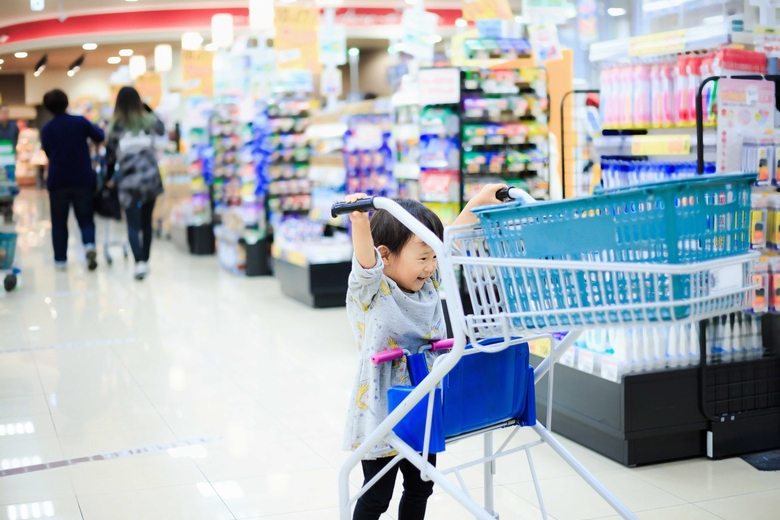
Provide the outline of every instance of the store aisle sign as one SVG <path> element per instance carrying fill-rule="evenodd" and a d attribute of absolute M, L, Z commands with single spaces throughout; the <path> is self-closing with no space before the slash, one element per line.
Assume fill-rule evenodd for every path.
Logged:
<path fill-rule="evenodd" d="M 276 34 L 274 45 L 277 52 L 277 68 L 287 70 L 302 69 L 317 73 L 321 70 L 320 61 L 318 39 L 319 9 L 314 6 L 302 6 L 289 5 L 275 7 L 275 20 Z"/>
<path fill-rule="evenodd" d="M 154 72 L 146 72 L 146 73 L 136 78 L 134 82 L 134 85 L 142 100 L 153 109 L 156 109 L 160 104 L 162 97 L 162 80 L 160 75 Z"/>
<path fill-rule="evenodd" d="M 658 135 L 636 136 L 631 137 L 631 151 L 632 155 L 687 155 L 691 152 L 691 134 L 679 134 L 677 135 Z"/>
<path fill-rule="evenodd" d="M 213 53 L 203 50 L 182 50 L 182 57 L 183 95 L 188 96 L 203 96 L 210 97 L 213 93 L 213 70 L 212 65 L 213 57 Z"/>
<path fill-rule="evenodd" d="M 454 104 L 460 102 L 460 70 L 453 68 L 434 68 L 420 70 L 418 77 L 419 93 L 419 102 L 422 106 L 438 104 Z"/>
<path fill-rule="evenodd" d="M 629 56 L 637 56 L 665 54 L 684 51 L 686 46 L 686 29 L 677 30 L 629 38 Z"/>
<path fill-rule="evenodd" d="M 497 19 L 508 20 L 513 19 L 512 11 L 507 0 L 464 0 L 462 7 L 463 19 L 471 21 Z"/>
<path fill-rule="evenodd" d="M 434 56 L 434 47 L 430 36 L 435 34 L 438 18 L 436 14 L 411 8 L 404 10 L 402 20 L 404 52 L 413 56 L 423 63 L 432 63 Z"/>
<path fill-rule="evenodd" d="M 335 66 L 347 64 L 346 28 L 342 25 L 337 25 L 324 25 L 319 27 L 319 60 L 322 65 L 333 65 Z"/>

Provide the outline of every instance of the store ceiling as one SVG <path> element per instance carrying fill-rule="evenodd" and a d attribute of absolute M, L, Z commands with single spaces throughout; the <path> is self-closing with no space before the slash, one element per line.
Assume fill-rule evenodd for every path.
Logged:
<path fill-rule="evenodd" d="M 117 0 L 44 0 L 44 10 L 39 12 L 30 11 L 30 0 L 0 0 L 2 4 L 2 11 L 0 15 L 0 27 L 13 24 L 36 20 L 57 18 L 60 13 L 59 9 L 60 1 L 65 15 L 88 14 L 174 8 L 172 9 L 214 8 L 218 1 L 219 7 L 247 7 L 250 0 L 137 0 L 133 1 Z M 371 7 L 380 8 L 397 7 L 401 8 L 406 6 L 405 0 L 344 0 L 342 7 Z M 459 8 L 462 4 L 462 0 L 424 0 L 426 8 Z M 522 0 L 510 0 L 510 4 L 516 12 L 520 12 Z M 307 0 L 297 0 L 301 3 L 308 3 Z"/>
<path fill-rule="evenodd" d="M 109 57 L 118 56 L 121 49 L 131 49 L 136 54 L 147 56 L 153 55 L 156 43 L 133 43 L 131 44 L 115 44 L 99 45 L 97 49 L 90 51 L 83 50 L 81 46 L 72 46 L 30 51 L 27 57 L 22 59 L 17 58 L 12 54 L 0 54 L 0 59 L 5 60 L 2 64 L 2 73 L 8 73 L 32 71 L 42 56 L 47 55 L 47 69 L 68 69 L 71 64 L 83 54 L 86 56 L 82 68 L 96 68 L 115 67 L 119 65 L 110 65 L 107 61 Z M 130 57 L 122 57 L 122 64 L 127 65 Z M 163 43 L 170 43 L 177 48 L 180 42 L 159 42 Z"/>

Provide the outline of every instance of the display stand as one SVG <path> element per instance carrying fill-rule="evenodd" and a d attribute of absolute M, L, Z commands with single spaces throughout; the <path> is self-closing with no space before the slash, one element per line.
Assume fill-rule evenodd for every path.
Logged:
<path fill-rule="evenodd" d="M 282 292 L 288 296 L 314 308 L 323 308 L 345 306 L 346 289 L 351 268 L 351 262 L 345 262 L 314 264 L 310 264 L 303 262 L 293 262 L 288 256 L 274 257 L 274 275 L 280 282 Z"/>

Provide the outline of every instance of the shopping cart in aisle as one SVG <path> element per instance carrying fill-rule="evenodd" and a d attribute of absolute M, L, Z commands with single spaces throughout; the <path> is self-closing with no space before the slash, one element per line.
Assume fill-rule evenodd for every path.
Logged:
<path fill-rule="evenodd" d="M 459 291 L 449 291 L 447 304 L 454 335 L 449 353 L 439 356 L 429 372 L 427 366 L 416 367 L 415 354 L 407 354 L 414 386 L 391 388 L 388 398 L 392 410 L 378 428 L 350 455 L 339 473 L 340 519 L 349 520 L 351 505 L 385 473 L 379 474 L 354 495 L 350 496 L 349 473 L 372 447 L 385 441 L 399 452 L 391 465 L 405 457 L 479 520 L 498 518 L 493 499 L 493 477 L 497 458 L 525 451 L 543 519 L 547 514 L 532 458 L 532 447 L 546 443 L 625 519 L 637 518 L 551 435 L 553 366 L 584 331 L 596 328 L 634 327 L 666 323 L 684 324 L 750 307 L 753 288 L 750 272 L 758 254 L 749 252 L 748 236 L 751 175 L 700 178 L 625 189 L 581 199 L 538 203 L 519 189 L 502 190 L 501 196 L 515 201 L 476 210 L 480 221 L 478 225 L 447 228 L 443 242 L 395 202 L 381 197 L 333 206 L 333 216 L 354 211 L 387 210 L 435 250 L 445 287 L 458 287 L 456 266 L 462 269 L 474 312 L 465 316 Z M 485 457 L 447 469 L 436 468 L 427 462 L 428 454 L 446 449 L 447 444 L 482 434 Z M 484 468 L 484 504 L 477 503 L 467 491 L 460 471 L 479 464 Z M 536 422 L 534 385 L 547 373 L 548 377 L 546 423 Z M 543 338 L 551 342 L 550 354 L 534 369 L 529 367 L 527 342 Z M 521 446 L 507 448 L 520 427 L 532 428 L 540 439 Z M 517 427 L 496 451 L 493 447 L 493 431 L 507 427 Z M 408 353 L 397 351 L 376 356 L 375 363 Z M 446 477 L 454 473 L 460 487 Z"/>
<path fill-rule="evenodd" d="M 15 288 L 18 282 L 18 276 L 21 271 L 13 266 L 17 239 L 17 234 L 0 232 L 0 273 L 3 277 L 3 283 L 5 291 L 10 292 Z"/>

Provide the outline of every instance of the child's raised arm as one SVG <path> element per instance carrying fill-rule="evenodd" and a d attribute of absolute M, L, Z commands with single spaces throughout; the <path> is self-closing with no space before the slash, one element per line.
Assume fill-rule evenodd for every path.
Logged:
<path fill-rule="evenodd" d="M 463 210 L 453 223 L 454 226 L 461 225 L 468 225 L 476 223 L 477 217 L 471 211 L 471 209 L 490 204 L 499 204 L 503 202 L 496 198 L 496 193 L 503 188 L 507 188 L 506 184 L 495 183 L 497 184 L 488 184 L 483 187 L 481 191 L 468 202 Z"/>
<path fill-rule="evenodd" d="M 350 219 L 352 223 L 352 237 L 353 245 L 356 257 L 361 266 L 365 269 L 370 269 L 376 266 L 376 258 L 373 240 L 370 229 L 370 225 L 367 212 L 353 211 L 350 215 Z M 348 195 L 345 200 L 348 204 L 367 197 L 367 195 L 362 193 Z"/>

